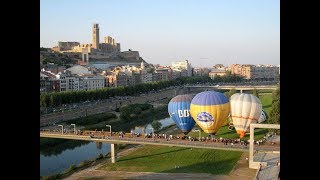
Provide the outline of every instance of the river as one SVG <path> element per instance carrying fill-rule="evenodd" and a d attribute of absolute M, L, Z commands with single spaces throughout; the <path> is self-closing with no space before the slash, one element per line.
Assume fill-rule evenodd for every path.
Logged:
<path fill-rule="evenodd" d="M 89 142 L 91 143 L 84 144 L 76 147 L 72 149 L 68 149 L 64 150 L 58 154 L 51 153 L 45 154 L 41 154 L 40 152 L 40 176 L 47 176 L 53 174 L 60 173 L 69 168 L 71 164 L 78 165 L 81 161 L 92 159 L 97 157 L 100 153 L 104 155 L 110 152 L 110 144 L 108 143 L 104 143 L 103 142 L 101 146 L 98 146 L 96 142 Z M 167 127 L 168 126 L 175 123 L 174 122 L 171 118 L 167 118 L 160 120 L 160 122 L 162 124 L 161 128 Z M 148 133 L 152 132 L 151 125 L 152 124 L 148 124 L 145 129 L 147 134 Z M 137 128 L 131 130 L 141 132 L 141 129 Z"/>

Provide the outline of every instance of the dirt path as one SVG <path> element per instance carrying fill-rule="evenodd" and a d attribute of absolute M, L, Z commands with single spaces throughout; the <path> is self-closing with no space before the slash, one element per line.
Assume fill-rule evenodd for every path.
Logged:
<path fill-rule="evenodd" d="M 227 180 L 247 180 L 253 179 L 256 173 L 256 170 L 248 168 L 248 162 L 245 157 L 248 157 L 248 153 L 246 152 L 242 154 L 240 159 L 237 163 L 234 168 L 229 175 L 215 175 L 204 173 L 164 173 L 142 172 L 132 172 L 112 171 L 96 170 L 100 167 L 105 163 L 109 163 L 109 160 L 75 173 L 64 179 L 67 180 L 81 180 L 88 179 L 86 180 L 93 179 L 97 180 L 108 179 L 165 179 L 169 180 L 190 179 L 204 179 Z M 118 156 L 123 156 L 129 153 L 138 149 L 142 145 L 138 145 L 118 153 Z"/>

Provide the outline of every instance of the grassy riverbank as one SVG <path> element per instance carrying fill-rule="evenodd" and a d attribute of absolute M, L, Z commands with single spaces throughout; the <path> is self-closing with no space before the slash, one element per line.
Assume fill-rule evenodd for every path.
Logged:
<path fill-rule="evenodd" d="M 228 174 L 231 170 L 235 164 L 240 158 L 242 152 L 231 151 L 213 150 L 201 149 L 193 148 L 169 147 L 157 146 L 145 145 L 138 150 L 134 151 L 130 154 L 124 157 L 119 158 L 116 164 L 107 163 L 103 166 L 99 168 L 100 170 L 113 171 L 145 172 L 155 172 L 178 173 L 200 173 L 223 174 Z"/>

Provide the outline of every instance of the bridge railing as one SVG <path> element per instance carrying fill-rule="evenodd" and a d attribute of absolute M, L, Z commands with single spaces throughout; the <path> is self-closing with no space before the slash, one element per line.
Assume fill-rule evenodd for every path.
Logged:
<path fill-rule="evenodd" d="M 159 139 L 139 138 L 133 138 L 123 137 L 123 138 L 108 136 L 102 137 L 104 136 L 99 136 L 91 137 L 88 135 L 83 135 L 67 134 L 69 133 L 60 134 L 59 132 L 51 133 L 43 132 L 41 133 L 48 136 L 56 137 L 54 136 L 67 137 L 73 137 L 76 139 L 82 139 L 89 140 L 87 139 L 94 140 L 106 140 L 128 142 L 128 143 L 133 142 L 141 143 L 146 142 L 153 143 L 155 144 L 160 143 L 172 145 L 182 145 L 198 147 L 209 147 L 226 148 L 245 149 L 243 150 L 248 149 L 248 147 L 243 145 L 226 145 L 218 143 L 208 142 L 209 143 L 197 141 L 181 140 L 177 140 L 175 139 L 171 140 Z"/>
<path fill-rule="evenodd" d="M 129 137 L 107 136 L 96 136 L 92 137 L 89 135 L 76 135 L 72 133 L 67 133 L 61 134 L 61 130 L 60 132 L 51 132 L 46 129 L 40 132 L 40 136 L 41 134 L 54 137 L 60 136 L 61 137 L 66 137 L 78 139 L 89 140 L 107 140 L 120 142 L 125 143 L 135 142 L 138 143 L 146 143 L 159 144 L 159 143 L 171 145 L 184 145 L 194 147 L 214 147 L 218 148 L 239 149 L 246 150 L 250 147 L 244 145 L 236 144 L 231 145 L 231 144 L 226 145 L 218 142 L 204 141 L 195 141 L 185 140 L 171 139 L 173 140 L 161 139 L 145 138 L 141 137 L 139 138 Z M 281 147 L 277 146 L 266 146 L 262 145 L 260 146 L 256 146 L 255 148 L 256 150 L 271 151 L 279 151 Z"/>

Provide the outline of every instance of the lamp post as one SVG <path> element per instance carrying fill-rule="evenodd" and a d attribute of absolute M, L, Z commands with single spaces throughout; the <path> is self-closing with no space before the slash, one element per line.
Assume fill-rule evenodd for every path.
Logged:
<path fill-rule="evenodd" d="M 76 134 L 76 129 L 75 124 L 72 124 L 71 123 L 71 127 L 73 125 L 74 127 L 74 134 Z"/>
<path fill-rule="evenodd" d="M 107 125 L 105 126 L 110 128 L 110 136 L 112 136 L 111 125 Z"/>
<path fill-rule="evenodd" d="M 63 125 L 57 125 L 60 126 L 62 127 L 62 135 L 63 133 Z"/>

